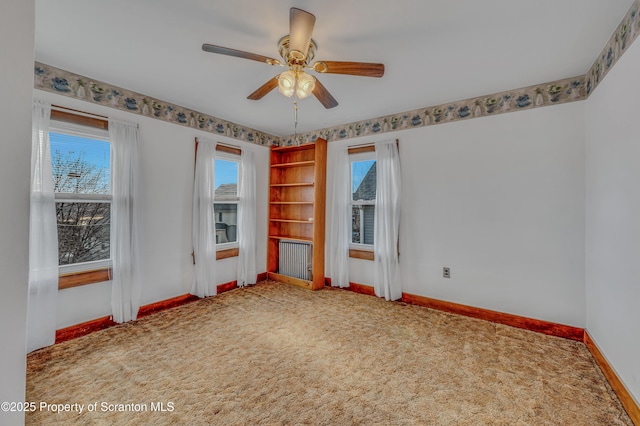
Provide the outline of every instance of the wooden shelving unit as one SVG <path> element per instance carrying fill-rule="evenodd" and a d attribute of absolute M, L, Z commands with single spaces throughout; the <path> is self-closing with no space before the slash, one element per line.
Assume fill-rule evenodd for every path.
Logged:
<path fill-rule="evenodd" d="M 314 144 L 306 144 L 294 147 L 272 147 L 271 152 L 269 200 L 269 232 L 267 256 L 267 270 L 270 279 L 276 280 L 314 290 L 324 287 L 324 264 L 326 169 L 327 141 L 319 138 Z M 279 240 L 312 243 L 312 279 L 308 280 L 291 277 L 279 273 Z"/>

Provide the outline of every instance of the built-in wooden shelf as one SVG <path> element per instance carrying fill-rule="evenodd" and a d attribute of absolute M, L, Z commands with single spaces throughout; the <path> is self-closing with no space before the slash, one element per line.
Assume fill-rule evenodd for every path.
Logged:
<path fill-rule="evenodd" d="M 295 236 L 275 235 L 271 235 L 268 237 L 272 239 L 285 240 L 296 241 L 309 243 L 313 243 L 313 239 L 311 238 L 310 238 Z"/>
<path fill-rule="evenodd" d="M 293 152 L 305 150 L 311 150 L 315 149 L 315 144 L 313 143 L 309 143 L 311 144 L 304 144 L 297 146 L 288 146 L 276 147 L 272 147 L 272 152 Z"/>
<path fill-rule="evenodd" d="M 273 218 L 269 220 L 272 222 L 295 223 L 308 224 L 313 224 L 313 221 L 306 220 L 288 219 Z"/>
<path fill-rule="evenodd" d="M 273 201 L 269 204 L 276 205 L 312 205 L 315 204 L 311 201 L 286 201 L 288 202 L 280 201 Z"/>
<path fill-rule="evenodd" d="M 289 284 L 308 289 L 313 289 L 313 281 L 304 280 L 302 279 L 294 278 L 276 273 L 270 272 L 272 273 L 267 273 L 268 279 Z"/>
<path fill-rule="evenodd" d="M 282 187 L 310 187 L 314 186 L 314 183 L 300 182 L 302 183 L 291 183 L 275 184 L 271 184 L 270 187 L 275 187 L 273 188 Z"/>
<path fill-rule="evenodd" d="M 326 166 L 327 142 L 323 139 L 319 139 L 313 143 L 297 146 L 271 147 L 270 186 L 267 259 L 267 270 L 270 277 L 288 283 L 315 290 L 324 287 L 324 262 Z M 311 281 L 287 276 L 280 274 L 280 260 L 279 247 L 282 240 L 312 244 L 311 261 Z"/>
<path fill-rule="evenodd" d="M 271 167 L 274 168 L 289 168 L 298 167 L 313 166 L 315 165 L 315 161 L 311 160 L 309 161 L 299 161 L 286 163 L 282 163 L 272 164 Z"/>

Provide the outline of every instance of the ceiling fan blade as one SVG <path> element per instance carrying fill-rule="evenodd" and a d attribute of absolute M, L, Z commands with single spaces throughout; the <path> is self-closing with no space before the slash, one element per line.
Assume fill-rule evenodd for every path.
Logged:
<path fill-rule="evenodd" d="M 316 19 L 314 15 L 310 13 L 297 8 L 290 8 L 290 28 L 289 35 L 290 39 L 289 46 L 289 51 L 297 51 L 302 53 L 303 57 L 306 57 L 309 47 L 312 33 Z"/>
<path fill-rule="evenodd" d="M 384 64 L 376 63 L 354 62 L 326 61 L 318 61 L 313 64 L 312 68 L 317 72 L 322 73 L 343 74 L 360 76 L 375 77 L 382 77 L 384 74 L 385 68 Z"/>
<path fill-rule="evenodd" d="M 271 79 L 264 84 L 247 97 L 247 99 L 254 100 L 259 100 L 263 98 L 267 94 L 271 91 L 278 86 L 278 80 L 277 76 Z"/>
<path fill-rule="evenodd" d="M 214 53 L 248 59 L 269 64 L 270 65 L 277 65 L 282 63 L 279 60 L 260 55 L 234 49 L 213 45 L 204 43 L 202 46 L 202 50 L 206 52 Z"/>
<path fill-rule="evenodd" d="M 322 104 L 325 108 L 329 109 L 337 106 L 339 104 L 336 100 L 329 92 L 326 87 L 322 85 L 318 79 L 316 79 L 314 88 L 312 93 Z"/>

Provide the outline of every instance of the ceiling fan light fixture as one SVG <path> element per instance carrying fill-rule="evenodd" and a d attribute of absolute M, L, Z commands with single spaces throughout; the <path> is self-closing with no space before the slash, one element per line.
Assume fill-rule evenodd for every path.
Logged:
<path fill-rule="evenodd" d="M 306 98 L 312 94 L 315 87 L 315 78 L 303 71 L 295 71 L 290 69 L 281 73 L 278 77 L 278 88 L 280 93 L 287 97 L 291 97 L 295 93 L 298 99 Z"/>
<path fill-rule="evenodd" d="M 296 75 L 292 70 L 288 70 L 281 73 L 278 77 L 278 84 L 279 92 L 285 96 L 290 98 L 294 94 L 295 90 L 296 80 Z"/>
<path fill-rule="evenodd" d="M 314 89 L 315 85 L 315 78 L 307 73 L 301 72 L 298 76 L 297 83 L 296 92 L 297 98 L 301 99 L 305 98 L 311 95 Z"/>

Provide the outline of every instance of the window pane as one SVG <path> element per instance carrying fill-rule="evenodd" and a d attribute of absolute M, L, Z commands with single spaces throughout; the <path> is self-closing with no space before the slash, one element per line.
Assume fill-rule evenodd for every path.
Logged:
<path fill-rule="evenodd" d="M 100 203 L 96 202 L 82 203 L 57 202 L 56 205 L 57 225 L 59 245 L 59 264 L 62 265 L 101 260 L 108 260 L 110 256 L 110 203 Z"/>
<path fill-rule="evenodd" d="M 215 174 L 214 178 L 215 186 L 215 199 L 237 199 L 238 195 L 237 189 L 238 179 L 238 162 L 229 160 L 215 159 Z"/>
<path fill-rule="evenodd" d="M 352 208 L 352 243 L 374 245 L 374 229 L 375 205 L 354 205 Z"/>
<path fill-rule="evenodd" d="M 356 201 L 362 200 L 367 201 L 375 200 L 376 196 L 376 160 L 367 160 L 365 161 L 356 161 L 352 162 L 352 192 L 353 200 Z"/>
<path fill-rule="evenodd" d="M 214 203 L 214 212 L 216 224 L 216 243 L 219 244 L 230 242 L 237 242 L 237 204 L 232 204 Z"/>
<path fill-rule="evenodd" d="M 109 142 L 101 140 L 50 132 L 50 139 L 54 184 L 54 192 L 63 193 L 90 194 L 110 194 L 110 147 Z"/>

